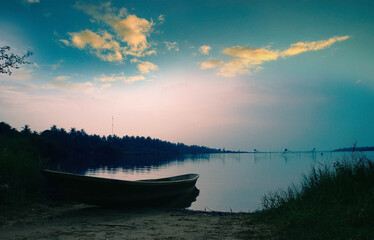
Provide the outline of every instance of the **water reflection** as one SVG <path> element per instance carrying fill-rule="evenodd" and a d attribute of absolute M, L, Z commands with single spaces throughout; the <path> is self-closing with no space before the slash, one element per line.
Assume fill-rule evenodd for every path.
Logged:
<path fill-rule="evenodd" d="M 192 190 L 171 200 L 158 205 L 158 207 L 178 208 L 187 208 L 191 207 L 192 203 L 196 201 L 199 195 L 200 191 L 200 190 L 195 187 Z"/>
<path fill-rule="evenodd" d="M 80 159 L 74 162 L 74 164 L 68 164 L 60 163 L 56 166 L 52 165 L 48 168 L 60 171 L 73 173 L 84 174 L 88 171 L 95 169 L 95 171 L 100 171 L 100 174 L 108 175 L 113 174 L 124 169 L 128 169 L 129 171 L 140 172 L 151 172 L 156 169 L 163 168 L 166 166 L 184 165 L 187 161 L 198 162 L 203 162 L 210 161 L 210 154 L 182 155 L 173 154 L 169 155 L 152 155 L 142 156 L 134 155 L 124 156 L 116 158 L 110 160 L 106 160 L 98 161 L 94 159 Z"/>
<path fill-rule="evenodd" d="M 324 152 L 318 152 L 314 154 L 310 153 L 259 153 L 237 154 L 206 154 L 198 156 L 188 156 L 182 160 L 182 158 L 172 160 L 156 164 L 146 164 L 133 166 L 129 165 L 104 166 L 97 168 L 90 168 L 83 172 L 87 175 L 130 180 L 150 179 L 174 176 L 189 173 L 196 173 L 201 174 L 196 186 L 200 191 L 198 198 L 191 203 L 190 209 L 198 210 L 211 209 L 217 211 L 230 211 L 231 208 L 234 212 L 245 211 L 252 211 L 261 208 L 261 197 L 270 191 L 274 191 L 280 188 L 286 187 L 292 183 L 298 184 L 302 179 L 302 175 L 308 173 L 313 166 L 319 165 L 319 163 L 328 164 L 337 159 L 341 158 L 345 154 L 340 153 Z M 367 156 L 369 157 L 374 155 L 373 151 Z"/>
<path fill-rule="evenodd" d="M 271 153 L 267 154 L 269 153 L 254 153 L 253 155 L 254 161 L 255 163 L 259 163 L 257 162 L 268 158 L 272 159 L 271 158 Z"/>
<path fill-rule="evenodd" d="M 186 165 L 190 164 L 199 165 L 203 165 L 209 162 L 210 158 L 210 154 L 206 154 L 202 155 L 189 155 L 182 158 L 171 160 L 166 160 L 158 162 L 154 165 L 149 164 L 145 165 L 138 165 L 120 164 L 113 166 L 106 166 L 86 169 L 79 174 L 90 176 L 99 176 L 99 177 L 116 179 L 136 181 L 136 180 L 153 179 L 167 177 L 169 177 L 176 174 L 168 173 L 167 169 L 182 168 Z M 192 172 L 185 172 L 180 174 L 187 174 Z"/>

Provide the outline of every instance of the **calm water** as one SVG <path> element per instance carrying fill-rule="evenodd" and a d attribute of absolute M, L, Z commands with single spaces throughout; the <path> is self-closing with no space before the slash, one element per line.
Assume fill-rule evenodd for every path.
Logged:
<path fill-rule="evenodd" d="M 189 209 L 197 210 L 246 212 L 255 210 L 261 208 L 261 197 L 268 192 L 286 187 L 292 183 L 299 183 L 304 173 L 308 173 L 312 166 L 331 163 L 331 161 L 342 157 L 344 153 L 334 153 L 327 152 L 314 154 L 308 153 L 294 153 L 284 154 L 276 153 L 268 154 L 264 153 L 250 154 L 216 154 L 202 155 L 196 158 L 187 158 L 183 161 L 175 161 L 159 166 L 152 166 L 133 168 L 110 168 L 106 167 L 97 169 L 88 169 L 85 173 L 86 175 L 129 180 L 134 180 L 158 178 L 188 173 L 197 173 L 201 175 L 196 186 L 201 191 L 196 200 Z M 374 152 L 365 153 L 369 158 L 373 159 Z"/>

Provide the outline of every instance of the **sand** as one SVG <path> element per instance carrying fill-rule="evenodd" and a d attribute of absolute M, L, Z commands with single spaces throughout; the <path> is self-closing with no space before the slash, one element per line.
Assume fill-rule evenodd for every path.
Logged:
<path fill-rule="evenodd" d="M 198 212 L 174 209 L 111 209 L 101 208 L 78 204 L 56 207 L 48 207 L 40 205 L 34 207 L 25 212 L 6 217 L 0 218 L 0 239 L 51 239 L 55 240 L 62 239 L 79 239 L 83 240 L 88 239 L 140 239 L 145 240 L 150 239 L 155 240 L 160 239 L 274 239 L 271 235 L 271 228 L 265 225 L 256 223 L 251 223 L 251 215 L 247 213 L 236 214 L 222 213 Z"/>

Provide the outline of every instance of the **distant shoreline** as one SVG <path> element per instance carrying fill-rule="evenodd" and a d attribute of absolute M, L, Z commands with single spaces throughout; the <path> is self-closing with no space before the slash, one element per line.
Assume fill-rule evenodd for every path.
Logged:
<path fill-rule="evenodd" d="M 219 152 L 207 153 L 210 154 L 219 154 L 236 153 L 241 154 L 241 153 L 260 154 L 269 154 L 288 153 L 313 153 L 313 151 L 295 151 L 281 152 L 283 151 L 266 152 L 256 151 L 258 152 L 250 151 L 228 151 L 224 152 Z M 323 153 L 342 152 L 353 152 L 353 148 L 345 148 L 343 149 L 325 150 L 318 151 L 314 151 L 314 153 Z M 370 147 L 369 149 L 360 148 L 356 148 L 355 151 L 356 152 L 363 152 L 374 151 L 374 147 Z"/>
<path fill-rule="evenodd" d="M 333 152 L 351 152 L 360 151 L 358 152 L 367 151 L 374 151 L 374 146 L 370 147 L 356 147 L 342 148 L 333 150 Z"/>

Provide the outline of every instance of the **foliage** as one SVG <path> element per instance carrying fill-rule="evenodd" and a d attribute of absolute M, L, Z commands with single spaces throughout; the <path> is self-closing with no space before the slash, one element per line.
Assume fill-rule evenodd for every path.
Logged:
<path fill-rule="evenodd" d="M 194 145 L 190 147 L 182 143 L 172 143 L 148 137 L 130 136 L 119 137 L 115 135 L 105 136 L 89 135 L 83 130 L 77 130 L 73 128 L 68 132 L 64 129 L 59 129 L 53 125 L 50 130 L 43 131 L 40 136 L 48 145 L 43 147 L 50 159 L 49 166 L 53 168 L 57 167 L 64 170 L 73 171 L 79 171 L 88 167 L 93 168 L 103 166 L 127 166 L 131 167 L 135 166 L 156 165 L 160 165 L 185 154 L 196 154 L 220 152 L 220 150 Z"/>
<path fill-rule="evenodd" d="M 13 205 L 24 204 L 42 196 L 41 188 L 43 184 L 43 179 L 39 172 L 45 165 L 45 157 L 42 156 L 38 146 L 40 144 L 40 140 L 37 135 L 28 132 L 20 133 L 13 129 L 8 125 L 4 123 L 0 123 L 0 205 Z"/>
<path fill-rule="evenodd" d="M 274 193 L 270 193 L 263 197 L 263 205 L 264 209 L 256 214 L 260 219 L 276 226 L 277 233 L 281 236 L 281 239 L 374 239 L 374 162 L 358 152 L 353 152 L 350 157 L 346 157 L 333 163 L 330 167 L 325 165 L 318 168 L 313 168 L 307 176 L 305 176 L 300 186 L 292 185 L 286 190 L 280 190 Z"/>
<path fill-rule="evenodd" d="M 12 49 L 8 46 L 2 46 L 4 47 L 0 47 L 0 73 L 4 74 L 8 74 L 11 75 L 12 73 L 11 68 L 15 68 L 16 69 L 20 68 L 20 65 L 25 64 L 31 64 L 31 62 L 25 60 L 33 54 L 31 51 L 27 51 L 26 55 L 20 56 L 19 56 L 9 51 Z"/>

